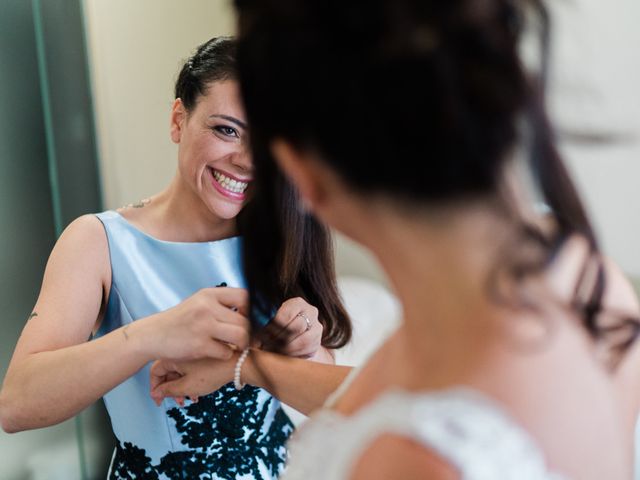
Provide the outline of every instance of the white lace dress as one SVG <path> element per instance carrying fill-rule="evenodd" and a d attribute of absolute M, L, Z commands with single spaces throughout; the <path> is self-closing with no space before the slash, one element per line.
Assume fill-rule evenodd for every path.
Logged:
<path fill-rule="evenodd" d="M 315 413 L 294 435 L 289 443 L 290 461 L 282 480 L 347 480 L 359 457 L 378 436 L 385 433 L 399 434 L 412 439 L 435 451 L 460 472 L 460 478 L 466 480 L 560 480 L 565 478 L 548 470 L 542 453 L 529 435 L 496 404 L 480 393 L 465 387 L 433 393 L 413 394 L 401 391 L 390 391 L 349 418 L 327 408 Z"/>

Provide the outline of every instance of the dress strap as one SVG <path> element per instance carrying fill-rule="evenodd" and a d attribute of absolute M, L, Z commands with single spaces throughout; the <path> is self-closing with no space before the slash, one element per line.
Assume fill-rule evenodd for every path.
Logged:
<path fill-rule="evenodd" d="M 529 434 L 496 403 L 479 392 L 465 388 L 457 388 L 448 391 L 413 397 L 407 406 L 411 414 L 402 418 L 407 419 L 402 429 L 406 433 L 411 432 L 411 436 L 426 447 L 438 453 L 460 471 L 462 479 L 485 480 L 497 478 L 531 480 L 559 480 L 563 478 L 549 472 L 542 452 Z"/>
<path fill-rule="evenodd" d="M 328 396 L 323 406 L 324 409 L 332 409 L 339 400 L 345 393 L 353 382 L 357 376 L 361 369 L 361 365 L 353 368 L 352 369 L 342 382 L 333 393 Z"/>

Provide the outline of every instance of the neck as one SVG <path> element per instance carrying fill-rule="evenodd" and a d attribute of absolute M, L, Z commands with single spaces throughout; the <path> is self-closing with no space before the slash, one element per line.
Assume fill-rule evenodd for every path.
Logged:
<path fill-rule="evenodd" d="M 496 321 L 501 314 L 497 306 L 489 296 L 487 288 L 490 274 L 499 259 L 500 249 L 508 237 L 509 227 L 489 206 L 453 209 L 433 218 L 427 214 L 421 219 L 404 217 L 392 211 L 376 216 L 375 235 L 372 230 L 361 237 L 370 239 L 368 245 L 383 266 L 403 306 L 404 312 L 404 323 L 401 331 L 407 355 L 423 357 L 417 361 L 424 365 L 436 363 L 448 365 L 452 368 L 469 368 L 483 351 L 489 350 L 500 335 L 494 335 L 501 322 Z"/>
<path fill-rule="evenodd" d="M 184 184 L 178 172 L 168 187 L 153 199 L 155 208 L 165 234 L 177 241 L 192 242 L 200 242 L 213 241 L 237 235 L 236 219 L 224 219 L 217 216 L 210 211 L 196 194 Z"/>

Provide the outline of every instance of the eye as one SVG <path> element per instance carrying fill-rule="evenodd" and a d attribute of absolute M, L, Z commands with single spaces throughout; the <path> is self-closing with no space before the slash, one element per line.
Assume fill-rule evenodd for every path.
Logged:
<path fill-rule="evenodd" d="M 224 125 L 218 125 L 220 126 L 215 126 L 213 129 L 217 132 L 223 135 L 228 137 L 239 138 L 239 134 L 237 130 L 235 128 Z"/>

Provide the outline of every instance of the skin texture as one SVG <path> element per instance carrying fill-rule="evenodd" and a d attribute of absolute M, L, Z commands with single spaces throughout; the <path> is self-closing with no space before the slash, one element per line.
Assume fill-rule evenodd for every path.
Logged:
<path fill-rule="evenodd" d="M 460 477 L 457 472 L 431 452 L 426 450 L 414 441 L 397 435 L 385 434 L 374 440 L 355 466 L 352 480 L 386 480 L 394 478 L 401 478 L 405 480 L 422 480 L 426 479 L 455 480 Z M 394 458 L 394 463 L 389 462 L 387 458 Z"/>
<path fill-rule="evenodd" d="M 101 222 L 88 214 L 72 222 L 58 240 L 48 260 L 39 296 L 16 347 L 0 393 L 0 422 L 5 431 L 13 432 L 56 424 L 75 415 L 148 363 L 158 359 L 166 359 L 175 362 L 206 358 L 224 362 L 232 358 L 237 350 L 249 346 L 248 297 L 245 290 L 230 288 L 204 288 L 173 308 L 138 320 L 90 342 L 88 337 L 99 327 L 109 295 L 111 276 L 107 239 Z M 192 112 L 187 112 L 178 98 L 171 111 L 170 136 L 178 146 L 178 166 L 176 174 L 168 188 L 149 199 L 119 210 L 120 214 L 135 227 L 158 239 L 177 242 L 211 241 L 236 235 L 235 218 L 247 199 L 231 198 L 213 187 L 212 167 L 242 180 L 251 181 L 252 165 L 247 149 L 247 134 L 236 82 L 226 81 L 211 84 L 206 96 L 201 96 Z M 315 308 L 301 299 L 291 299 L 278 310 L 276 321 L 288 343 L 283 353 L 330 362 L 334 358 L 320 346 L 322 328 Z M 302 324 L 301 312 L 310 319 L 311 329 Z"/>

